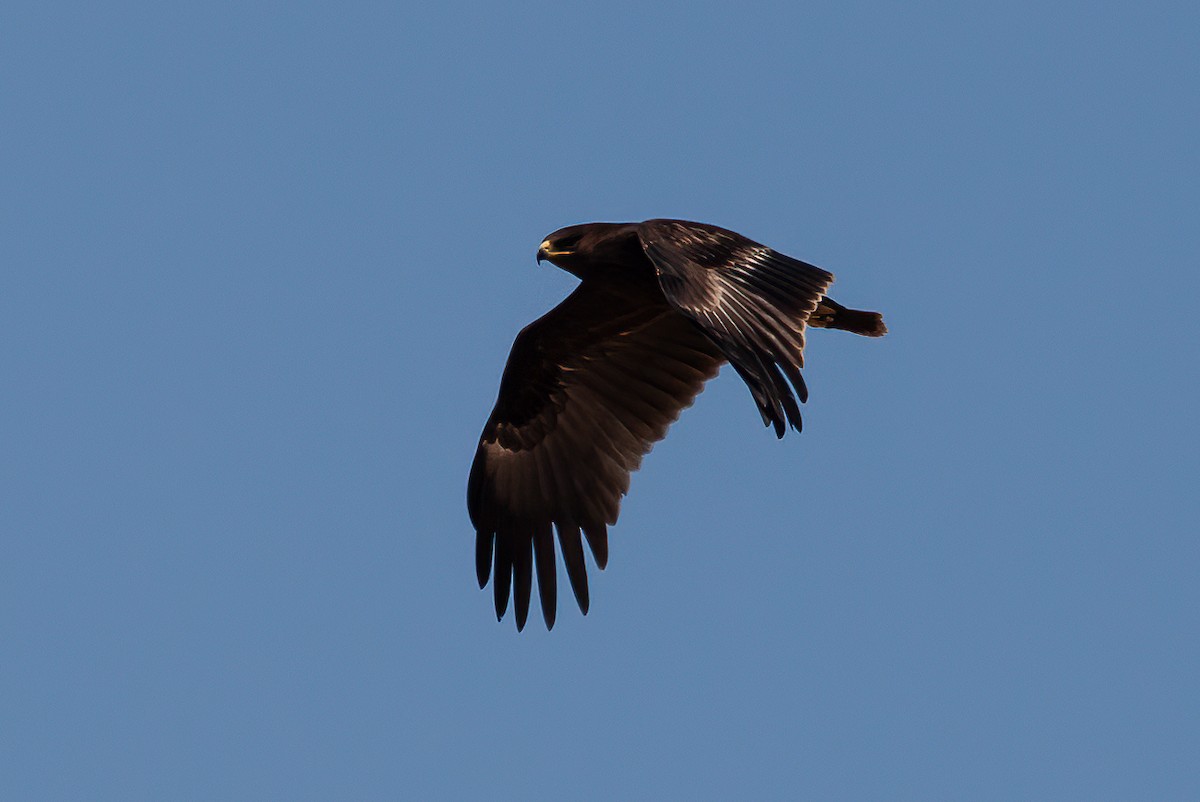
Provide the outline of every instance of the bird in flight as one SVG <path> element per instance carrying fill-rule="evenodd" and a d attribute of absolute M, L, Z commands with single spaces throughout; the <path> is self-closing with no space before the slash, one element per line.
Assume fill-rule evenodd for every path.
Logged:
<path fill-rule="evenodd" d="M 887 332 L 881 314 L 845 308 L 825 295 L 834 275 L 714 225 L 659 218 L 641 223 L 591 223 L 563 228 L 547 236 L 537 251 L 537 262 L 547 260 L 582 280 L 565 301 L 518 333 L 503 373 L 496 405 L 483 430 L 468 479 L 468 509 L 476 534 L 476 573 L 481 589 L 492 576 L 497 620 L 503 619 L 512 592 L 517 630 L 526 625 L 535 571 L 545 626 L 552 629 L 557 611 L 555 531 L 575 599 L 584 615 L 590 606 L 582 542 L 586 539 L 596 565 L 603 571 L 608 559 L 607 527 L 617 522 L 620 501 L 642 459 L 727 361 L 749 388 L 764 422 L 782 439 L 787 426 L 801 430 L 800 405 L 809 395 L 802 374 L 805 326 L 839 329 L 875 338 Z"/>

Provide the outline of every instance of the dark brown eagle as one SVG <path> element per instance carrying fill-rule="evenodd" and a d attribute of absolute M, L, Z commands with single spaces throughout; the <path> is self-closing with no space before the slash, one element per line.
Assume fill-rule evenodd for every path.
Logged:
<path fill-rule="evenodd" d="M 802 373 L 805 325 L 879 337 L 887 332 L 880 314 L 845 308 L 825 295 L 834 275 L 714 225 L 658 218 L 641 223 L 592 223 L 561 228 L 544 239 L 536 255 L 581 278 L 579 286 L 557 307 L 519 332 L 502 376 L 497 403 L 484 428 L 468 480 L 468 510 L 476 532 L 476 571 L 482 589 L 494 569 L 494 600 L 498 621 L 504 616 L 512 589 L 518 631 L 526 624 L 535 565 L 544 621 L 552 629 L 556 613 L 555 529 L 574 596 L 585 615 L 590 601 L 582 542 L 585 537 L 597 566 L 603 570 L 608 560 L 607 527 L 617 522 L 620 502 L 644 456 L 727 361 L 748 386 L 764 422 L 781 438 L 787 425 L 801 430 L 800 405 L 808 396 Z"/>

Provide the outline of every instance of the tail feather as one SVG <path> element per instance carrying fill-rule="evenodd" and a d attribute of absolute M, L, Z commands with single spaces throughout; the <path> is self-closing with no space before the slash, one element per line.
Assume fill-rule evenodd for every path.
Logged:
<path fill-rule="evenodd" d="M 875 337 L 883 336 L 888 332 L 881 313 L 847 308 L 827 297 L 823 297 L 815 310 L 808 319 L 808 325 L 819 328 L 830 328 L 843 330 L 864 336 Z"/>

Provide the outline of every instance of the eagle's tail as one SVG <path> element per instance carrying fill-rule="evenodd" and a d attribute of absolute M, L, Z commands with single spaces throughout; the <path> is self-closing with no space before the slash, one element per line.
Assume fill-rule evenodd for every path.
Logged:
<path fill-rule="evenodd" d="M 830 328 L 843 330 L 864 336 L 877 337 L 888 333 L 880 313 L 846 308 L 826 296 L 820 300 L 817 308 L 808 318 L 808 325 L 819 328 Z"/>

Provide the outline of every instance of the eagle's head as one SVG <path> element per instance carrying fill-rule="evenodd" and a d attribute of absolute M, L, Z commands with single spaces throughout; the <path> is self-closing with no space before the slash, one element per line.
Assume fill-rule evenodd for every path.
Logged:
<path fill-rule="evenodd" d="M 628 269 L 628 265 L 646 260 L 637 231 L 637 223 L 589 223 L 565 227 L 550 234 L 542 241 L 537 253 L 537 262 L 545 260 L 581 278 L 586 278 L 587 274 L 606 268 L 621 268 Z"/>

